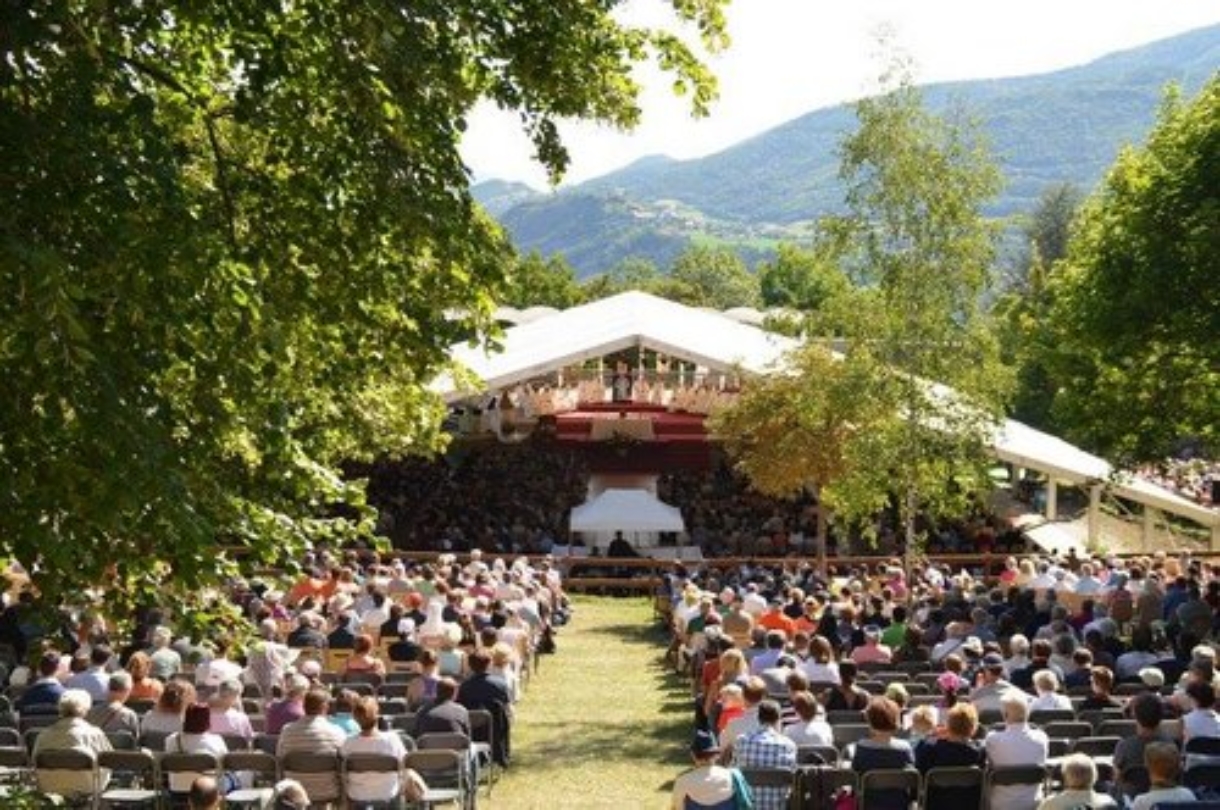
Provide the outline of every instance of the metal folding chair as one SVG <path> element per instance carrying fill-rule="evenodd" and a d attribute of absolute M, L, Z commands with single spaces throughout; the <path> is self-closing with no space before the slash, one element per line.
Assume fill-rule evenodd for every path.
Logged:
<path fill-rule="evenodd" d="M 950 806 L 963 810 L 982 810 L 985 779 L 985 772 L 981 767 L 975 766 L 946 767 L 930 768 L 924 776 L 920 806 L 924 808 Z M 960 798 L 968 793 L 974 796 L 974 801 L 967 803 L 962 803 Z M 946 801 L 951 796 L 953 801 Z"/>
<path fill-rule="evenodd" d="M 97 760 L 99 769 L 109 769 L 111 777 L 109 786 L 100 793 L 99 804 L 100 808 L 120 807 L 124 808 L 149 806 L 158 807 L 161 793 L 158 788 L 158 762 L 151 752 L 133 749 L 118 749 L 101 753 Z"/>
<path fill-rule="evenodd" d="M 342 761 L 343 782 L 344 790 L 349 810 L 394 810 L 398 807 L 401 790 L 401 777 L 404 763 L 399 758 L 388 754 L 360 753 L 344 757 Z M 351 796 L 350 783 L 351 774 L 371 773 L 394 774 L 399 782 L 399 793 L 387 800 L 377 801 L 356 799 Z"/>
<path fill-rule="evenodd" d="M 343 793 L 341 781 L 341 762 L 337 753 L 320 753 L 309 751 L 295 751 L 284 754 L 280 759 L 281 774 L 285 778 L 296 779 L 305 783 L 312 804 L 338 803 L 342 801 Z"/>
<path fill-rule="evenodd" d="M 460 752 L 448 749 L 416 750 L 407 754 L 404 760 L 405 767 L 415 771 L 424 779 L 428 786 L 427 792 L 416 804 L 429 810 L 436 805 L 454 803 L 460 806 L 467 806 L 468 802 L 465 780 L 465 762 Z"/>
<path fill-rule="evenodd" d="M 860 776 L 860 796 L 857 804 L 858 810 L 867 810 L 878 805 L 881 801 L 901 792 L 907 797 L 907 806 L 918 800 L 921 789 L 921 774 L 913 768 L 903 769 L 880 769 L 867 771 Z M 886 802 L 881 806 L 893 806 L 893 802 Z"/>
<path fill-rule="evenodd" d="M 36 783 L 41 791 L 50 794 L 58 795 L 71 806 L 92 807 L 99 793 L 99 777 L 96 759 L 92 754 L 84 751 L 68 749 L 38 751 L 34 756 L 34 769 Z M 53 774 L 49 772 L 72 772 L 85 775 L 81 789 L 65 794 L 55 792 L 46 780 Z"/>

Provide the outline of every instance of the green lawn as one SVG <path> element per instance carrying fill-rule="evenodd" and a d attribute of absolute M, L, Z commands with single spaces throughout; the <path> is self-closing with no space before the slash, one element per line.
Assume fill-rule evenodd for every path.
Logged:
<path fill-rule="evenodd" d="M 518 707 L 513 733 L 513 767 L 496 786 L 490 802 L 481 796 L 480 806 L 509 810 L 576 807 L 587 808 L 666 808 L 674 777 L 690 765 L 687 750 L 692 719 L 689 686 L 664 665 L 665 636 L 653 618 L 650 600 L 642 598 L 577 597 L 575 619 L 558 634 L 558 654 L 541 657 L 541 667 Z"/>

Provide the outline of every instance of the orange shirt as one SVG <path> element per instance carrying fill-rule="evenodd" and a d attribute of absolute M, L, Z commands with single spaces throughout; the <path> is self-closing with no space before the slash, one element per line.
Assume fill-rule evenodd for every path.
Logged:
<path fill-rule="evenodd" d="M 758 620 L 758 624 L 768 630 L 783 630 L 790 639 L 795 634 L 796 626 L 794 621 L 789 617 L 783 613 L 781 609 L 772 609 L 763 614 Z"/>

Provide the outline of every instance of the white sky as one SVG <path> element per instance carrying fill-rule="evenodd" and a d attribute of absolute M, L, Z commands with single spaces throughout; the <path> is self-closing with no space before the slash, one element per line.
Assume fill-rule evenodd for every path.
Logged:
<path fill-rule="evenodd" d="M 642 124 L 631 134 L 585 123 L 567 123 L 562 130 L 573 160 L 564 185 L 596 177 L 650 154 L 689 158 L 713 153 L 812 110 L 861 96 L 874 86 L 879 70 L 875 32 L 887 26 L 899 47 L 913 58 L 918 82 L 1012 76 L 1049 71 L 1084 63 L 1105 54 L 1220 22 L 1220 0 L 1023 0 L 1014 3 L 991 0 L 734 0 L 728 11 L 730 48 L 708 60 L 720 83 L 720 97 L 707 119 L 690 119 L 688 102 L 671 94 L 667 79 L 647 70 Z M 514 116 L 486 105 L 475 111 L 462 150 L 478 181 L 495 177 L 527 182 L 540 189 L 547 183 Z M 629 0 L 627 18 L 636 23 L 666 21 L 664 0 Z"/>

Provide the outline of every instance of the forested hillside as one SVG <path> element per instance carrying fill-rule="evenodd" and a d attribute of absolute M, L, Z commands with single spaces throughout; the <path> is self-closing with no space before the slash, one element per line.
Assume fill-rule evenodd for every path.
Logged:
<path fill-rule="evenodd" d="M 601 272 L 627 256 L 644 256 L 664 266 L 690 241 L 724 243 L 739 247 L 747 261 L 759 258 L 779 239 L 801 239 L 807 232 L 807 223 L 842 204 L 837 174 L 837 146 L 854 121 L 849 107 L 839 106 L 812 112 L 719 153 L 696 160 L 681 161 L 649 156 L 623 169 L 554 194 L 530 194 L 524 187 L 496 181 L 477 185 L 475 195 L 504 223 L 521 249 L 564 254 L 582 277 Z M 1154 120 L 1167 83 L 1178 82 L 1186 94 L 1193 94 L 1220 65 L 1220 26 L 1214 26 L 1104 57 L 1086 65 L 1035 76 L 942 84 L 925 87 L 928 106 L 939 113 L 956 107 L 982 121 L 1006 176 L 1006 186 L 989 211 L 999 217 L 1027 213 L 1045 187 L 1067 181 L 1087 190 L 1096 185 L 1123 145 L 1141 142 Z"/>

